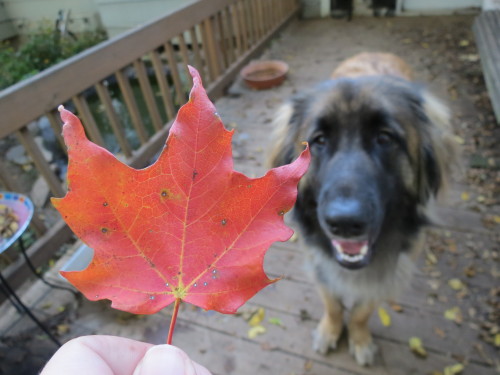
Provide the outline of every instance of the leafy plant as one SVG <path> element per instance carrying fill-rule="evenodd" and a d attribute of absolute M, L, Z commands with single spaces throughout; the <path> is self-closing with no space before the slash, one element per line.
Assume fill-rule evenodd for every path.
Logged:
<path fill-rule="evenodd" d="M 30 34 L 25 42 L 17 49 L 13 48 L 9 43 L 0 44 L 0 89 L 7 87 L 46 69 L 51 66 L 68 58 L 106 39 L 105 34 L 102 30 L 92 31 L 86 31 L 80 34 L 76 38 L 68 37 L 62 37 L 58 31 L 51 26 L 44 23 L 39 26 L 36 31 Z"/>
<path fill-rule="evenodd" d="M 233 170 L 231 147 L 232 132 L 225 130 L 201 83 L 198 72 L 190 67 L 194 82 L 189 102 L 180 109 L 162 153 L 156 162 L 148 168 L 137 170 L 122 164 L 112 154 L 89 141 L 78 118 L 61 108 L 61 117 L 65 123 L 63 132 L 69 155 L 68 183 L 69 190 L 66 196 L 52 201 L 72 230 L 94 250 L 94 258 L 85 270 L 77 272 L 62 272 L 64 276 L 90 300 L 110 299 L 114 308 L 134 313 L 152 314 L 175 301 L 171 327 L 167 343 L 171 343 L 173 330 L 180 302 L 185 301 L 200 307 L 225 313 L 235 313 L 240 306 L 265 286 L 276 281 L 268 278 L 263 269 L 263 259 L 268 248 L 274 241 L 286 241 L 294 232 L 283 223 L 283 215 L 292 208 L 296 198 L 298 181 L 306 171 L 311 156 L 307 148 L 293 164 L 273 169 L 261 178 L 251 179 Z"/>

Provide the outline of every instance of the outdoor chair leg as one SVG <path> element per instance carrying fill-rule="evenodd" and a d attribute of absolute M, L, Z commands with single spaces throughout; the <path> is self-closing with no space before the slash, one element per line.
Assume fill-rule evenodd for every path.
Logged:
<path fill-rule="evenodd" d="M 22 238 L 20 237 L 18 241 L 21 252 L 26 262 L 26 263 L 35 276 L 38 278 L 45 284 L 52 288 L 54 288 L 68 291 L 72 293 L 78 300 L 80 294 L 76 291 L 70 288 L 58 285 L 51 283 L 44 278 L 42 274 L 37 271 L 30 259 L 26 251 Z"/>
<path fill-rule="evenodd" d="M 42 329 L 54 343 L 55 344 L 60 347 L 62 345 L 59 341 L 49 330 L 31 311 L 20 299 L 15 292 L 10 286 L 6 280 L 0 272 L 0 281 L 3 288 L 8 292 L 9 296 L 13 298 L 16 302 L 32 320 L 33 322 L 37 324 L 40 329 Z"/>

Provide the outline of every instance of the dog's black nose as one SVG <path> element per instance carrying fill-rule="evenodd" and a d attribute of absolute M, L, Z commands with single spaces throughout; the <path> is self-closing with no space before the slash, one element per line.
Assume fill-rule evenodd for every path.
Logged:
<path fill-rule="evenodd" d="M 360 202 L 354 199 L 338 199 L 329 203 L 325 209 L 325 221 L 331 234 L 338 237 L 347 238 L 355 238 L 364 235 L 367 229 L 368 223 L 367 215 L 362 208 Z"/>

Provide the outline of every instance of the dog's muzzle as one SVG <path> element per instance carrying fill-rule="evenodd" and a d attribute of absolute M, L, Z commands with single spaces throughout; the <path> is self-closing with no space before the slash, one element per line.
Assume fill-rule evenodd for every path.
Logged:
<path fill-rule="evenodd" d="M 327 203 L 322 212 L 322 220 L 324 228 L 330 237 L 331 243 L 335 257 L 339 263 L 345 267 L 352 269 L 360 268 L 368 264 L 371 258 L 370 239 L 370 215 L 367 209 L 365 202 L 352 198 L 343 198 L 339 197 Z"/>

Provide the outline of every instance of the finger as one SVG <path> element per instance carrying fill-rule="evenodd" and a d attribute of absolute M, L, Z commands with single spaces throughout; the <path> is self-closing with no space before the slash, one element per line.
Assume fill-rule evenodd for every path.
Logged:
<path fill-rule="evenodd" d="M 111 336 L 84 336 L 72 340 L 63 345 L 54 355 L 45 367 L 40 375 L 58 375 L 62 374 L 81 375 L 93 374 L 108 375 L 121 375 L 130 374 L 136 367 L 147 351 L 153 345 L 124 338 Z"/>
<path fill-rule="evenodd" d="M 134 375 L 163 375 L 167 374 L 172 375 L 211 375 L 207 369 L 191 360 L 186 353 L 176 347 L 169 345 L 158 345 L 149 349 L 134 373 Z"/>

